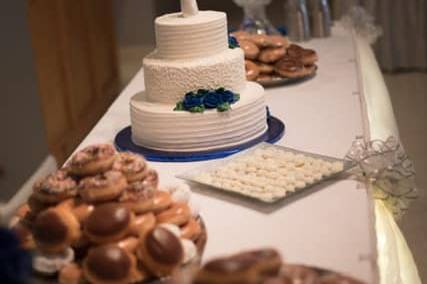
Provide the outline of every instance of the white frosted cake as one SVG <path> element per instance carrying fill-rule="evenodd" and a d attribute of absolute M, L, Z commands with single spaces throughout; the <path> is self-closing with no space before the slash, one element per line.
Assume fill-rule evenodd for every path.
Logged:
<path fill-rule="evenodd" d="M 164 15 L 155 19 L 157 49 L 143 60 L 143 64 L 146 90 L 131 98 L 132 138 L 135 144 L 156 150 L 187 152 L 217 149 L 237 145 L 254 139 L 264 134 L 267 129 L 266 107 L 263 88 L 259 84 L 246 81 L 243 51 L 239 48 L 229 48 L 228 39 L 226 13 L 212 11 L 198 11 L 194 0 L 191 12 L 187 10 L 183 12 Z M 212 108 L 197 112 L 177 111 L 176 106 L 190 91 L 196 94 L 198 90 L 210 91 L 215 90 L 229 94 L 238 94 L 237 99 L 225 112 Z"/>

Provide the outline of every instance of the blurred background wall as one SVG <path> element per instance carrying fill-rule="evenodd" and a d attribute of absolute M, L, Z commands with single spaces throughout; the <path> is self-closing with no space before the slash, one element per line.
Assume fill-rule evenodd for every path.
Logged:
<path fill-rule="evenodd" d="M 3 202 L 9 198 L 36 169 L 48 154 L 39 99 L 37 95 L 37 79 L 33 59 L 30 36 L 27 23 L 26 0 L 15 0 L 13 1 L 1 1 L 0 9 L 3 13 L 0 19 L 0 33 L 2 37 L 0 48 L 1 63 L 0 74 L 0 85 L 2 89 L 0 108 L 0 201 Z"/>

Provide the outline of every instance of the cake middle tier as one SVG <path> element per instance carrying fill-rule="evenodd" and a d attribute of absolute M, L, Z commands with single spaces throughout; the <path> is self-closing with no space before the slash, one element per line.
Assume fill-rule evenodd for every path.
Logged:
<path fill-rule="evenodd" d="M 199 58 L 190 60 L 167 60 L 160 58 L 156 51 L 144 58 L 143 62 L 146 93 L 146 101 L 153 102 L 174 104 L 182 99 L 187 92 L 196 91 L 199 89 L 215 89 L 223 87 L 232 91 L 238 93 L 244 88 L 246 82 L 243 51 L 239 48 L 229 49 L 216 55 L 203 58 Z"/>
<path fill-rule="evenodd" d="M 130 103 L 132 128 L 132 140 L 138 145 L 157 150 L 182 152 L 203 151 L 239 145 L 252 140 L 264 134 L 267 129 L 267 117 L 264 90 L 258 83 L 248 82 L 242 90 L 240 100 L 232 106 L 230 110 L 223 112 L 219 112 L 215 109 L 206 111 L 202 113 L 192 113 L 184 111 L 173 111 L 174 105 L 153 103 L 146 100 L 146 92 L 139 93 L 132 98 Z"/>

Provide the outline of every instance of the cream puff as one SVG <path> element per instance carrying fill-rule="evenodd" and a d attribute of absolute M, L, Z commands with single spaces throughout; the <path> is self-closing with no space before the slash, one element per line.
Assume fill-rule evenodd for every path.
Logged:
<path fill-rule="evenodd" d="M 110 170 L 115 159 L 116 152 L 113 146 L 109 144 L 101 144 L 97 145 L 92 145 L 85 148 L 79 151 L 73 155 L 68 166 L 71 174 L 78 176 L 86 176 L 98 174 Z"/>
<path fill-rule="evenodd" d="M 126 178 L 129 184 L 130 183 L 142 180 L 145 176 L 145 173 L 147 166 L 146 160 L 142 156 L 134 154 L 127 152 L 122 152 L 117 155 L 112 167 L 113 170 L 122 172 Z"/>
<path fill-rule="evenodd" d="M 184 258 L 184 250 L 180 238 L 167 229 L 159 226 L 155 228 L 141 237 L 140 244 L 137 249 L 137 254 L 138 258 L 150 272 L 158 277 L 162 277 L 170 275 L 181 265 Z"/>
<path fill-rule="evenodd" d="M 33 187 L 33 196 L 38 200 L 43 203 L 48 204 L 56 204 L 62 201 L 73 197 L 77 195 L 77 184 L 75 180 L 70 177 L 66 171 L 62 170 L 59 170 L 36 182 Z"/>
<path fill-rule="evenodd" d="M 128 185 L 127 181 L 125 177 L 121 172 L 117 171 L 107 171 L 107 172 L 90 177 L 87 177 L 81 180 L 78 186 L 79 193 L 83 200 L 88 203 L 96 203 L 110 201 L 117 199 L 124 191 Z"/>
<path fill-rule="evenodd" d="M 114 244 L 110 244 L 92 248 L 83 262 L 83 273 L 87 281 L 94 284 L 122 284 L 135 283 L 144 280 L 147 276 L 139 271 L 137 265 L 137 261 L 134 255 L 128 251 Z"/>

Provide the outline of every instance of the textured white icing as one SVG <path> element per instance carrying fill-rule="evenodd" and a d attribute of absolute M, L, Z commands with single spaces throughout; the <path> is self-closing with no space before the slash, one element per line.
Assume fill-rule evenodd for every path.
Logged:
<path fill-rule="evenodd" d="M 220 53 L 224 51 L 228 48 L 227 23 L 226 14 L 221 12 L 211 11 L 201 11 L 197 14 L 190 17 L 184 17 L 182 13 L 167 14 L 156 18 L 155 23 L 156 39 L 157 49 L 160 57 L 166 59 L 188 59 L 208 56 Z"/>
<path fill-rule="evenodd" d="M 222 113 L 215 110 L 209 110 L 202 113 L 194 113 L 173 111 L 174 104 L 163 104 L 148 102 L 145 97 L 146 91 L 135 95 L 131 100 L 132 139 L 136 144 L 155 149 L 173 151 L 200 151 L 221 148 L 240 144 L 260 136 L 267 130 L 264 90 L 260 85 L 252 82 L 247 82 L 246 86 L 240 93 L 241 97 L 240 101 L 232 105 L 232 109 Z"/>
<path fill-rule="evenodd" d="M 147 100 L 153 102 L 173 104 L 182 99 L 187 92 L 196 90 L 201 88 L 206 89 L 214 89 L 222 87 L 233 91 L 239 93 L 246 83 L 243 51 L 239 48 L 234 49 L 229 49 L 216 55 L 207 57 L 190 60 L 165 60 L 160 58 L 158 53 L 154 52 L 145 58 L 143 62 L 146 91 Z"/>

